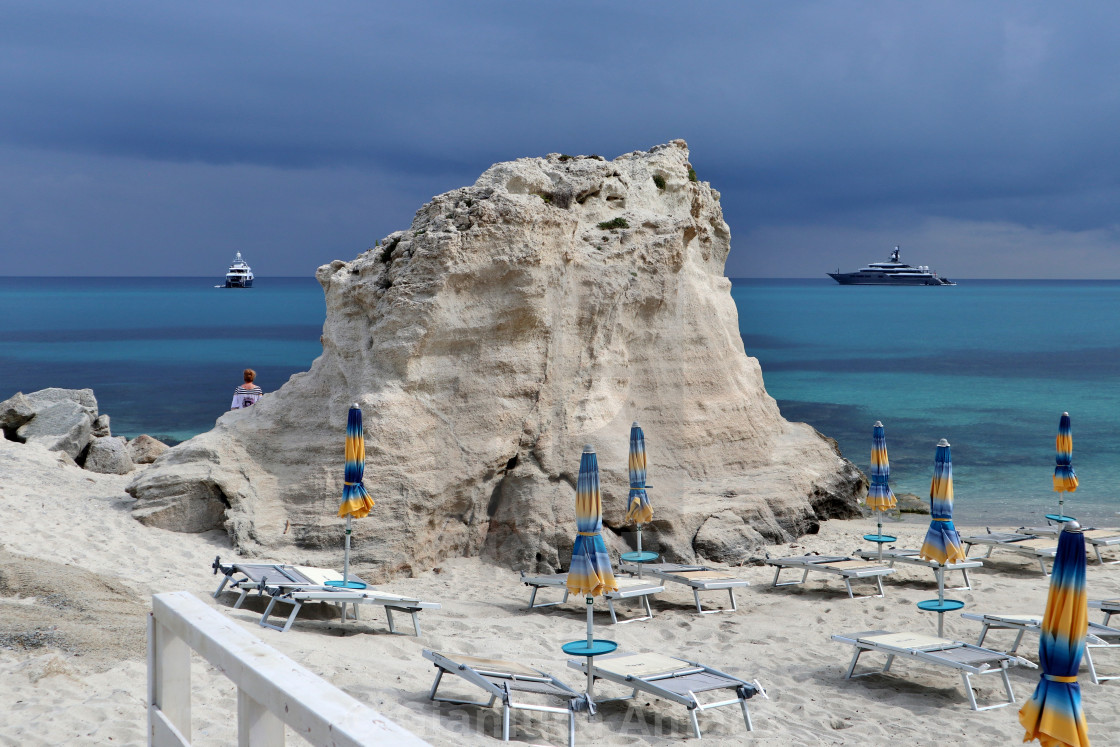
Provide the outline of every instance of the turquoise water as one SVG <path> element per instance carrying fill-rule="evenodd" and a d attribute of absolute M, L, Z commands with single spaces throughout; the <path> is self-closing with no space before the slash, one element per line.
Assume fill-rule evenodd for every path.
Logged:
<path fill-rule="evenodd" d="M 867 471 L 873 421 L 884 421 L 894 490 L 927 496 L 936 443 L 942 436 L 952 443 L 958 521 L 964 525 L 1037 520 L 1057 503 L 1050 486 L 1058 419 L 1063 409 L 1072 413 L 1075 466 L 1083 487 L 1068 502 L 1072 514 L 1095 524 L 1120 524 L 1120 438 L 1115 437 L 1120 418 L 1120 282 L 967 281 L 953 288 L 840 287 L 826 278 L 819 280 L 735 280 L 733 288 L 746 350 L 761 361 L 767 387 L 787 418 L 804 421 L 837 440 L 844 454 Z M 294 373 L 307 370 L 321 351 L 319 340 L 325 311 L 322 291 L 314 279 L 262 278 L 252 290 L 214 289 L 214 278 L 120 278 L 64 279 L 0 278 L 0 398 L 49 386 L 93 387 L 117 434 L 132 436 L 144 432 L 180 440 L 206 430 L 226 409 L 243 367 L 254 367 L 265 391 L 277 389 Z"/>
<path fill-rule="evenodd" d="M 879 419 L 885 424 L 891 468 L 891 485 L 897 491 L 927 496 L 937 440 L 945 437 L 952 445 L 957 521 L 963 524 L 1027 521 L 1057 508 L 1056 495 L 1051 488 L 1055 437 L 1061 412 L 1071 412 L 1074 440 L 1074 465 L 1082 486 L 1067 502 L 1068 512 L 1087 522 L 1117 524 L 1120 478 L 1120 326 L 1115 315 L 1120 306 L 1120 282 L 966 281 L 955 287 L 847 287 L 825 280 L 735 281 L 733 289 L 747 352 L 760 360 L 768 390 L 789 419 L 805 421 L 837 440 L 844 454 L 867 472 L 869 466 L 872 424 Z"/>

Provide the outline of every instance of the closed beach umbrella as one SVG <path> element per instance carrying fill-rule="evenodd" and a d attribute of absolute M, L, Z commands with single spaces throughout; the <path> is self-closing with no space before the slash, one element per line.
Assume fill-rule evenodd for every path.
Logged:
<path fill-rule="evenodd" d="M 597 458 L 592 445 L 586 445 L 583 450 L 577 482 L 576 507 L 577 534 L 573 547 L 572 558 L 567 578 L 567 590 L 571 595 L 585 595 L 587 604 L 587 626 L 588 648 L 593 644 L 593 602 L 595 596 L 618 590 L 609 556 L 602 537 L 602 511 Z"/>
<path fill-rule="evenodd" d="M 1089 743 L 1077 675 L 1084 651 L 1088 622 L 1085 543 L 1080 527 L 1076 522 L 1068 522 L 1061 533 L 1051 576 L 1048 598 L 1042 625 L 1039 655 L 1042 672 L 1039 683 L 1032 696 L 1019 711 L 1019 720 L 1026 730 L 1024 741 L 1038 740 L 1044 747 L 1088 747 Z"/>
<path fill-rule="evenodd" d="M 930 490 L 932 520 L 920 552 L 920 557 L 945 565 L 965 558 L 959 535 L 952 522 L 953 502 L 953 488 L 950 444 L 944 438 L 937 445 L 935 460 L 935 467 Z"/>
<path fill-rule="evenodd" d="M 344 574 L 343 585 L 350 586 L 348 575 L 352 518 L 365 518 L 375 504 L 369 496 L 362 482 L 364 474 L 365 458 L 362 412 L 356 403 L 349 408 L 345 446 L 345 461 L 343 499 L 338 512 L 338 517 L 346 517 Z"/>
<path fill-rule="evenodd" d="M 646 490 L 647 468 L 644 434 L 639 424 L 635 421 L 631 426 L 629 445 L 629 480 L 630 486 L 626 519 L 638 525 L 638 551 L 642 551 L 641 536 L 641 524 L 651 521 L 653 512 Z"/>
<path fill-rule="evenodd" d="M 1072 440 L 1070 414 L 1066 412 L 1061 415 L 1056 442 L 1056 465 L 1053 478 L 1053 489 L 1061 494 L 1059 500 L 1059 515 L 1064 517 L 1064 492 L 1076 492 L 1079 482 L 1072 466 Z"/>
<path fill-rule="evenodd" d="M 867 500 L 868 509 L 878 512 L 884 512 L 896 506 L 896 499 L 889 485 L 889 463 L 885 437 L 885 428 L 879 420 L 873 425 L 873 441 L 871 455 L 871 473 L 869 490 Z M 882 540 L 882 513 L 878 515 L 877 536 Z M 882 541 L 878 542 L 880 561 L 882 558 Z"/>

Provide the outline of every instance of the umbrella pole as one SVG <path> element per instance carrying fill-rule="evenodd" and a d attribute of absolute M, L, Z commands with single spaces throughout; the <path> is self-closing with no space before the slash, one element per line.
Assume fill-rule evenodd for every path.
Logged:
<path fill-rule="evenodd" d="M 345 541 L 344 563 L 343 586 L 345 589 L 348 582 L 348 573 L 350 549 L 351 537 L 351 526 L 352 516 L 348 514 L 346 518 Z"/>
<path fill-rule="evenodd" d="M 594 599 L 591 595 L 586 597 L 587 621 L 587 644 L 588 650 L 592 649 L 594 644 L 593 637 L 593 609 Z M 589 657 L 587 664 L 587 685 L 586 690 L 589 702 L 591 701 L 593 694 L 593 686 L 594 682 L 593 671 L 593 665 L 594 657 Z"/>
<path fill-rule="evenodd" d="M 878 561 L 882 562 L 883 559 L 882 554 L 882 523 L 881 519 L 882 517 L 881 513 L 877 512 L 878 513 L 877 534 L 880 541 L 877 542 L 878 550 Z"/>
<path fill-rule="evenodd" d="M 640 522 L 637 526 L 637 550 L 639 553 L 642 552 L 642 528 Z"/>

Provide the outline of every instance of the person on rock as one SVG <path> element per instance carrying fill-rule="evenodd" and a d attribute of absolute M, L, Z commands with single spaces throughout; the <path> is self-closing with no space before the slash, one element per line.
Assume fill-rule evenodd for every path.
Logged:
<path fill-rule="evenodd" d="M 236 388 L 231 405 L 231 410 L 241 409 L 252 406 L 259 400 L 263 393 L 261 389 L 254 383 L 256 372 L 252 369 L 246 368 L 243 373 L 244 383 Z"/>

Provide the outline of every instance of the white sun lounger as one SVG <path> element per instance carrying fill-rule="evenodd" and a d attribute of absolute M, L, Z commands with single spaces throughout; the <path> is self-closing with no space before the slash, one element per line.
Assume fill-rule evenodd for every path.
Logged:
<path fill-rule="evenodd" d="M 628 700 L 636 697 L 640 692 L 684 705 L 688 709 L 695 736 L 701 738 L 697 714 L 701 711 L 727 706 L 740 705 L 748 732 L 754 730 L 746 700 L 756 695 L 768 696 L 757 681 L 750 682 L 693 661 L 654 653 L 617 653 L 610 655 L 593 657 L 592 674 L 594 678 L 610 681 L 631 689 L 632 694 L 611 700 Z M 702 703 L 697 697 L 696 693 L 711 692 L 718 690 L 732 690 L 733 697 Z M 588 663 L 586 659 L 569 660 L 569 666 L 586 674 Z M 599 702 L 607 702 L 600 697 Z"/>
<path fill-rule="evenodd" d="M 652 619 L 653 614 L 649 600 L 650 596 L 664 591 L 664 586 L 647 580 L 615 576 L 615 580 L 619 587 L 618 591 L 605 594 L 612 623 L 619 624 Z M 526 575 L 522 570 L 521 581 L 532 589 L 528 609 L 560 605 L 567 602 L 569 595 L 566 585 L 567 573 L 534 576 Z M 644 608 L 646 616 L 621 620 L 617 617 L 614 601 L 628 599 L 636 599 Z M 535 603 L 537 592 L 542 588 L 562 588 L 564 592 L 563 598 L 557 602 Z"/>
<path fill-rule="evenodd" d="M 659 580 L 682 584 L 690 587 L 693 593 L 697 611 L 701 614 L 709 614 L 726 611 L 736 611 L 737 607 L 734 589 L 746 587 L 750 585 L 746 579 L 739 578 L 725 571 L 701 565 L 688 565 L 673 563 L 660 563 L 644 564 L 623 562 L 619 565 L 621 569 L 643 577 L 647 574 Z M 730 610 L 718 609 L 704 610 L 701 604 L 699 593 L 703 591 L 719 591 L 727 589 L 731 606 Z"/>
<path fill-rule="evenodd" d="M 894 568 L 875 562 L 843 556 L 804 555 L 791 557 L 767 559 L 766 563 L 777 568 L 773 583 L 774 587 L 804 584 L 810 571 L 839 575 L 843 579 L 850 598 L 856 598 L 851 587 L 851 579 L 874 579 L 878 589 L 878 595 L 865 596 L 860 598 L 884 597 L 885 593 L 882 584 L 882 577 L 895 572 Z M 787 568 L 804 571 L 800 581 L 789 581 L 779 582 L 780 573 Z"/>
<path fill-rule="evenodd" d="M 1008 649 L 1006 653 L 1015 654 L 1026 632 L 1041 634 L 1042 617 L 1037 615 L 1006 615 L 962 613 L 963 618 L 980 622 L 982 626 L 977 645 L 983 646 L 986 635 L 991 630 L 1015 630 L 1017 634 L 1012 646 Z M 1094 684 L 1113 679 L 1120 679 L 1120 675 L 1102 676 L 1097 673 L 1090 649 L 1099 648 L 1120 648 L 1120 630 L 1090 621 L 1086 637 L 1085 660 Z"/>
<path fill-rule="evenodd" d="M 890 548 L 882 550 L 882 560 L 893 568 L 895 563 L 899 563 L 929 568 L 934 571 L 935 579 L 942 566 L 935 561 L 921 558 L 919 550 Z M 946 573 L 953 571 L 959 571 L 963 574 L 964 585 L 960 587 L 950 587 L 961 590 L 972 590 L 967 570 L 984 566 L 982 561 L 977 559 L 967 559 L 944 565 L 944 569 Z M 857 553 L 858 557 L 865 560 L 877 560 L 879 556 L 879 550 L 862 550 Z"/>
<path fill-rule="evenodd" d="M 989 710 L 1013 704 L 1015 700 L 1007 670 L 1011 666 L 1020 665 L 1037 668 L 1033 663 L 1017 656 L 947 639 L 922 634 L 898 633 L 880 630 L 874 630 L 842 635 L 833 635 L 832 640 L 854 646 L 855 652 L 845 675 L 846 679 L 884 673 L 889 670 L 896 657 L 908 657 L 930 664 L 952 668 L 960 672 L 971 707 L 975 711 Z M 971 676 L 998 673 L 1002 678 L 1008 702 L 982 706 L 978 705 L 971 684 Z M 856 674 L 855 669 L 861 654 L 868 651 L 886 654 L 887 660 L 882 669 Z"/>
<path fill-rule="evenodd" d="M 344 588 L 326 585 L 328 581 L 342 581 L 342 574 L 330 569 L 267 563 L 235 563 L 223 566 L 217 557 L 212 565 L 215 573 L 222 572 L 223 578 L 213 596 L 217 598 L 224 590 L 236 591 L 239 596 L 233 607 L 239 609 L 250 592 L 257 591 L 259 595 L 269 595 L 271 599 L 258 624 L 264 627 L 285 632 L 292 626 L 303 604 L 311 601 L 334 604 L 340 607 L 344 623 L 347 617 L 346 604 L 353 605 L 353 619 L 358 619 L 358 604 L 370 604 L 384 606 L 391 633 L 397 633 L 393 612 L 402 612 L 411 615 L 415 635 L 420 636 L 420 627 L 417 613 L 423 609 L 440 609 L 441 605 L 374 589 L 370 587 L 360 589 Z M 267 620 L 278 602 L 292 605 L 292 609 L 282 627 L 272 624 Z M 351 573 L 348 580 L 361 581 Z"/>
<path fill-rule="evenodd" d="M 1120 615 L 1120 599 L 1114 599 L 1112 600 L 1091 600 L 1087 603 L 1090 608 L 1101 609 L 1104 614 L 1103 625 L 1109 625 L 1113 615 Z"/>
<path fill-rule="evenodd" d="M 1044 561 L 1048 559 L 1053 561 L 1057 551 L 1057 539 L 1039 537 L 1034 535 L 1025 535 L 1016 533 L 990 532 L 986 534 L 961 537 L 961 541 L 965 546 L 966 557 L 974 544 L 987 545 L 988 549 L 985 558 L 990 558 L 994 549 L 999 548 L 1036 558 L 1043 573 L 1048 576 Z"/>
<path fill-rule="evenodd" d="M 1120 530 L 1112 529 L 1085 528 L 1082 532 L 1085 542 L 1093 547 L 1099 564 L 1120 564 L 1120 559 L 1104 561 L 1101 552 L 1102 547 L 1106 548 L 1120 546 Z M 1019 533 L 1041 536 L 1050 536 L 1057 537 L 1062 530 L 1062 525 L 1052 525 L 1044 527 L 1023 527 L 1018 530 Z"/>
<path fill-rule="evenodd" d="M 474 705 L 489 707 L 500 700 L 503 708 L 503 741 L 509 741 L 510 729 L 510 711 L 515 709 L 564 714 L 568 715 L 568 745 L 575 747 L 575 711 L 587 708 L 587 697 L 550 675 L 519 663 L 423 650 L 423 656 L 433 662 L 438 672 L 429 693 L 430 700 L 460 705 Z M 437 692 L 444 674 L 453 674 L 482 689 L 489 697 L 489 701 L 477 701 L 437 697 Z M 561 707 L 514 701 L 513 692 L 524 692 L 565 700 L 565 706 Z"/>

